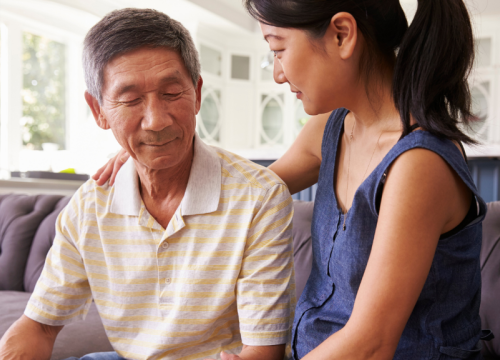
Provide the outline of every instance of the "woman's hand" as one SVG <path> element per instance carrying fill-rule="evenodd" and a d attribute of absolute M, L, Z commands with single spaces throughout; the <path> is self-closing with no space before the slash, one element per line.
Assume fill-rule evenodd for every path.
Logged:
<path fill-rule="evenodd" d="M 122 148 L 113 158 L 109 160 L 107 164 L 100 168 L 92 177 L 96 182 L 100 186 L 104 185 L 109 178 L 109 186 L 113 185 L 117 174 L 119 170 L 128 159 L 131 156 Z"/>
<path fill-rule="evenodd" d="M 238 355 L 230 354 L 228 354 L 223 351 L 221 353 L 221 359 L 224 360 L 242 360 Z M 212 359 L 205 359 L 208 360 L 214 360 Z"/>
<path fill-rule="evenodd" d="M 239 355 L 231 354 L 222 351 L 220 355 L 222 360 L 280 360 L 284 358 L 285 352 L 285 343 L 280 345 L 262 346 L 253 346 L 243 345 L 242 350 Z M 213 360 L 211 359 L 204 359 L 207 360 Z"/>

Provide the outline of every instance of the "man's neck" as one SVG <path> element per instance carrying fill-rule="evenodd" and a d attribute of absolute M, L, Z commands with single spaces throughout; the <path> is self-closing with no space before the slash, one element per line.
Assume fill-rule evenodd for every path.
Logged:
<path fill-rule="evenodd" d="M 147 210 L 158 222 L 163 228 L 167 227 L 170 220 L 184 197 L 188 182 L 194 155 L 194 143 L 187 157 L 176 166 L 167 169 L 155 170 L 142 166 L 135 161 L 136 168 L 140 182 L 140 190 L 141 196 Z"/>

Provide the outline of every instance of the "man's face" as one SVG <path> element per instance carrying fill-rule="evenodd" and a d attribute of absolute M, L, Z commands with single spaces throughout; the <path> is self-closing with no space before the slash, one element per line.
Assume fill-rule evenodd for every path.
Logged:
<path fill-rule="evenodd" d="M 143 48 L 118 56 L 108 63 L 104 70 L 103 99 L 102 106 L 96 108 L 96 99 L 90 99 L 93 105 L 89 103 L 99 126 L 111 129 L 118 142 L 131 156 L 141 164 L 152 170 L 166 169 L 177 165 L 187 158 L 190 153 L 196 124 L 196 115 L 200 108 L 202 79 L 195 87 L 181 57 L 176 51 L 164 48 Z M 87 103 L 90 95 L 86 93 Z"/>

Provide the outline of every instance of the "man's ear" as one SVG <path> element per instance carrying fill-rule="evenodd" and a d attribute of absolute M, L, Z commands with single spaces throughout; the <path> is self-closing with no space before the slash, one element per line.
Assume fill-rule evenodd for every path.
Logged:
<path fill-rule="evenodd" d="M 198 82 L 195 88 L 196 98 L 196 114 L 198 114 L 200 110 L 201 106 L 201 92 L 203 84 L 203 80 L 201 76 L 201 74 L 198 81 Z"/>
<path fill-rule="evenodd" d="M 333 45 L 337 47 L 341 59 L 346 60 L 352 57 L 358 40 L 358 30 L 357 23 L 353 16 L 346 12 L 341 12 L 333 16 L 330 23 L 330 31 L 334 37 L 333 41 Z"/>
<path fill-rule="evenodd" d="M 87 103 L 91 110 L 96 122 L 99 127 L 105 130 L 110 129 L 110 127 L 104 115 L 97 99 L 96 99 L 87 91 L 85 91 L 85 99 Z"/>

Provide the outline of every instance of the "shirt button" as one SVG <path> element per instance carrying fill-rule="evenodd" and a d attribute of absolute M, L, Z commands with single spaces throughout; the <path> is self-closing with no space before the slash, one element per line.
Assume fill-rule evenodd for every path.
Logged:
<path fill-rule="evenodd" d="M 166 277 L 165 282 L 167 285 L 171 284 L 171 278 L 167 278 Z"/>
<path fill-rule="evenodd" d="M 162 245 L 162 248 L 166 249 L 166 248 L 170 247 L 169 246 L 168 242 L 164 242 Z"/>

